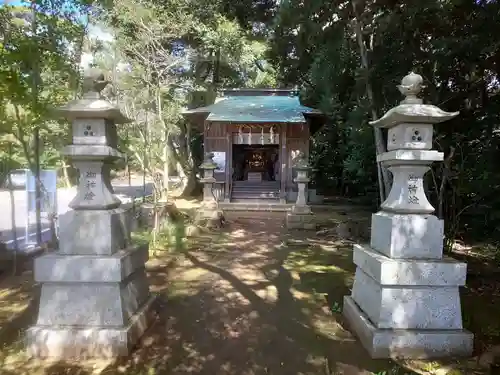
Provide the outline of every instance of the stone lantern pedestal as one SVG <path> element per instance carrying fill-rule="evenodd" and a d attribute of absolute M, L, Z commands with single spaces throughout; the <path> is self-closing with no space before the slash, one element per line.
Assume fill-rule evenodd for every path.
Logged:
<path fill-rule="evenodd" d="M 296 202 L 292 207 L 291 211 L 287 213 L 286 220 L 287 229 L 302 229 L 311 230 L 317 228 L 312 218 L 314 218 L 310 207 L 307 203 L 307 198 L 306 187 L 310 180 L 308 175 L 311 169 L 304 154 L 301 153 L 297 158 L 297 162 L 294 167 L 297 171 L 297 176 L 294 181 L 298 186 L 298 192 Z"/>
<path fill-rule="evenodd" d="M 432 105 L 426 105 L 417 97 L 422 85 L 422 77 L 412 73 L 403 79 L 399 89 L 407 98 L 371 125 L 388 128 L 388 152 L 378 155 L 378 161 L 387 165 L 393 176 L 393 184 L 390 192 L 380 211 L 372 216 L 371 241 L 369 245 L 355 245 L 353 258 L 357 268 L 351 296 L 344 297 L 344 307 L 343 312 L 351 327 L 374 359 L 395 356 L 410 358 L 428 358 L 471 354 L 473 347 L 473 334 L 463 329 L 462 322 L 459 289 L 466 282 L 466 264 L 443 256 L 443 221 L 432 215 L 434 209 L 427 199 L 423 185 L 423 178 L 433 162 L 443 161 L 443 154 L 432 149 L 433 125 L 453 118 L 459 113 L 447 113 Z"/>
<path fill-rule="evenodd" d="M 34 280 L 42 285 L 36 325 L 27 329 L 27 350 L 32 356 L 61 358 L 84 357 L 112 357 L 127 354 L 150 324 L 153 298 L 150 294 L 145 268 L 148 257 L 148 246 L 133 246 L 130 240 L 130 216 L 120 207 L 121 201 L 115 196 L 110 180 L 110 165 L 123 157 L 116 148 L 118 139 L 115 125 L 128 121 L 111 103 L 102 99 L 100 92 L 108 83 L 100 73 L 92 71 L 84 78 L 84 97 L 60 109 L 61 114 L 72 121 L 73 142 L 62 151 L 80 171 L 79 184 L 75 198 L 69 204 L 73 210 L 64 215 L 60 224 L 60 239 L 58 252 L 34 259 Z"/>

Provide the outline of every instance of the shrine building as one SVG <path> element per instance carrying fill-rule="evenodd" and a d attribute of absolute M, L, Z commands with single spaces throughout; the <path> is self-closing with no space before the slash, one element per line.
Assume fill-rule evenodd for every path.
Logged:
<path fill-rule="evenodd" d="M 265 204 L 284 208 L 295 201 L 297 188 L 293 181 L 295 174 L 293 167 L 293 160 L 300 152 L 309 157 L 310 137 L 324 125 L 326 118 L 320 111 L 301 105 L 297 91 L 278 89 L 233 89 L 223 91 L 214 104 L 188 110 L 184 112 L 190 123 L 203 133 L 204 151 L 214 153 L 213 160 L 218 166 L 214 174 L 217 181 L 217 197 L 220 203 L 231 204 L 260 205 Z"/>

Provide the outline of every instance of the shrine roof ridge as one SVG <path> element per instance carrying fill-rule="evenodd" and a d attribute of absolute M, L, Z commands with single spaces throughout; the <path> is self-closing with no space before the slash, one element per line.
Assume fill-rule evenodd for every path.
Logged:
<path fill-rule="evenodd" d="M 306 123 L 306 116 L 323 116 L 322 112 L 313 108 L 308 107 L 301 104 L 298 96 L 286 95 L 253 95 L 256 91 L 250 91 L 251 94 L 245 95 L 230 95 L 218 97 L 213 104 L 184 111 L 184 116 L 195 115 L 202 115 L 206 121 L 213 122 L 242 122 L 265 123 L 273 122 L 276 123 Z M 292 91 L 281 91 L 287 93 Z"/>
<path fill-rule="evenodd" d="M 224 97 L 225 96 L 298 96 L 298 90 L 294 89 L 288 89 L 266 88 L 233 88 L 231 89 L 224 89 L 220 90 L 220 96 Z"/>

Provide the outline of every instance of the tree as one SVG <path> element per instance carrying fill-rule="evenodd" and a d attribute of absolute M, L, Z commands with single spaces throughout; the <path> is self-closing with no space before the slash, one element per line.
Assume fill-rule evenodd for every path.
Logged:
<path fill-rule="evenodd" d="M 281 79 L 286 82 L 299 81 L 306 101 L 331 115 L 331 122 L 316 139 L 313 154 L 317 158 L 314 162 L 322 167 L 322 175 L 318 176 L 334 191 L 349 195 L 366 194 L 377 184 L 373 156 L 375 143 L 368 122 L 372 111 L 381 114 L 396 105 L 402 99 L 395 87 L 408 72 L 413 70 L 424 76 L 426 87 L 424 100 L 450 111 L 460 110 L 460 116 L 451 122 L 436 128 L 435 148 L 445 151 L 447 162 L 433 166 L 433 173 L 429 174 L 428 191 L 440 217 L 445 218 L 448 238 L 453 240 L 457 234 L 466 235 L 472 232 L 476 235 L 497 233 L 499 216 L 495 214 L 498 204 L 494 197 L 495 185 L 498 181 L 492 156 L 499 145 L 496 126 L 500 112 L 499 75 L 500 39 L 487 31 L 500 21 L 499 3 L 490 1 L 440 2 L 428 0 L 422 2 L 340 1 L 332 3 L 319 0 L 304 2 L 289 0 L 280 7 L 274 27 L 270 55 Z M 368 94 L 366 83 L 370 84 L 373 94 L 371 100 Z M 356 25 L 361 26 L 361 32 L 356 33 Z M 361 67 L 362 56 L 367 62 Z M 357 14 L 352 13 L 356 4 Z M 475 223 L 487 223 L 478 227 Z"/>

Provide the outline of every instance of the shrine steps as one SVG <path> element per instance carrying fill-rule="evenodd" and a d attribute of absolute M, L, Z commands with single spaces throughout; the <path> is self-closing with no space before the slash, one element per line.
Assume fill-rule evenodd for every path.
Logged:
<path fill-rule="evenodd" d="M 274 203 L 268 203 L 260 201 L 254 202 L 248 200 L 240 202 L 220 202 L 218 206 L 226 212 L 231 211 L 237 211 L 241 213 L 250 212 L 285 212 L 291 210 L 292 204 L 288 203 L 280 203 L 279 201 Z"/>
<path fill-rule="evenodd" d="M 238 181 L 234 181 L 231 194 L 231 202 L 250 203 L 275 203 L 279 202 L 280 192 L 280 183 L 277 181 L 264 181 L 258 182 Z"/>

